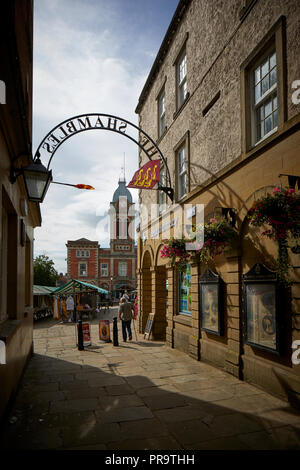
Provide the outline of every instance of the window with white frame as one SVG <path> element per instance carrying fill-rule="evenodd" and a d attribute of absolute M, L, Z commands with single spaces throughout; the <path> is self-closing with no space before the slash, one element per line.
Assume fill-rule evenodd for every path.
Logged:
<path fill-rule="evenodd" d="M 119 262 L 119 275 L 120 277 L 124 277 L 127 276 L 127 262 Z"/>
<path fill-rule="evenodd" d="M 256 64 L 254 68 L 251 72 L 250 82 L 251 90 L 252 112 L 252 124 L 251 128 L 252 140 L 252 144 L 255 145 L 277 130 L 278 123 L 277 92 L 277 69 L 276 52 L 274 48 L 266 54 L 260 62 Z"/>
<path fill-rule="evenodd" d="M 178 192 L 177 190 L 178 199 L 180 199 L 186 195 L 187 191 L 187 166 L 186 151 L 186 147 L 185 142 L 177 151 L 176 155 L 177 161 L 177 186 Z"/>
<path fill-rule="evenodd" d="M 79 276 L 87 276 L 87 263 L 79 263 Z"/>
<path fill-rule="evenodd" d="M 105 277 L 108 276 L 108 264 L 106 263 L 101 263 L 101 277 Z"/>
<path fill-rule="evenodd" d="M 158 98 L 158 137 L 161 137 L 164 132 L 166 128 L 165 106 L 165 89 L 164 91 L 163 89 Z"/>
<path fill-rule="evenodd" d="M 187 64 L 186 51 L 185 48 L 179 57 L 177 63 L 176 71 L 177 81 L 177 108 L 179 109 L 183 104 L 187 97 Z"/>
<path fill-rule="evenodd" d="M 76 256 L 79 257 L 90 257 L 90 250 L 76 250 Z"/>

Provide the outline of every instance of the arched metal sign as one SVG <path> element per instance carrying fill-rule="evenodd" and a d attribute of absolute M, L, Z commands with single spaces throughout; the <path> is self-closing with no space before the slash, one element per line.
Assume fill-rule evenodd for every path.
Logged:
<path fill-rule="evenodd" d="M 124 136 L 137 144 L 147 156 L 149 160 L 160 158 L 166 169 L 166 186 L 159 185 L 159 188 L 165 192 L 173 202 L 173 191 L 169 169 L 165 158 L 160 150 L 151 137 L 140 128 L 127 120 L 113 115 L 93 113 L 89 113 L 72 117 L 62 122 L 55 127 L 47 134 L 38 147 L 33 160 L 40 158 L 45 159 L 49 158 L 47 170 L 49 169 L 52 159 L 55 153 L 61 145 L 61 144 L 74 135 L 89 130 L 104 130 L 114 132 Z M 136 139 L 136 131 L 139 131 L 139 140 Z"/>

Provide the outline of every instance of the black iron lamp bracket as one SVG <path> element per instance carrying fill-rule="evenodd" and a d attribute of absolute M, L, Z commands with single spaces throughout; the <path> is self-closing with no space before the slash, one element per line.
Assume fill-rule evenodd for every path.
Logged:
<path fill-rule="evenodd" d="M 10 183 L 13 184 L 15 183 L 18 177 L 19 176 L 23 174 L 23 170 L 21 169 L 16 169 L 16 168 L 12 166 L 10 170 L 10 174 L 9 179 Z"/>
<path fill-rule="evenodd" d="M 288 184 L 290 188 L 295 189 L 297 185 L 299 191 L 300 189 L 300 176 L 294 175 L 283 174 L 279 174 L 278 176 L 280 179 L 283 175 L 284 176 L 288 177 Z"/>
<path fill-rule="evenodd" d="M 219 207 L 217 206 L 214 211 L 214 213 L 216 209 L 221 209 L 221 211 L 222 215 L 227 222 L 233 227 L 235 227 L 236 221 L 236 209 L 232 208 L 223 207 Z"/>
<path fill-rule="evenodd" d="M 171 187 L 169 187 L 159 186 L 158 189 L 159 190 L 163 191 L 171 200 L 173 203 L 174 199 L 174 189 Z"/>
<path fill-rule="evenodd" d="M 19 154 L 12 159 L 12 164 L 10 170 L 9 180 L 11 184 L 14 184 L 19 176 L 23 174 L 23 168 L 17 168 L 14 166 L 14 162 L 20 158 L 20 157 L 29 156 L 28 153 L 24 152 Z M 31 156 L 31 160 L 32 162 L 32 158 Z"/>

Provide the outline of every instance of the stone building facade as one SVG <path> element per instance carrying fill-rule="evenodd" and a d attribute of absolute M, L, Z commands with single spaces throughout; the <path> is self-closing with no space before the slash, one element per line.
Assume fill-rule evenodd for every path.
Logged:
<path fill-rule="evenodd" d="M 33 351 L 33 252 L 34 228 L 41 225 L 41 217 L 39 203 L 28 201 L 23 180 L 19 175 L 13 184 L 10 175 L 12 167 L 18 168 L 29 165 L 32 161 L 32 83 L 33 9 L 32 1 L 22 0 L 12 1 L 1 4 L 0 25 L 0 52 L 1 60 L 0 79 L 1 83 L 0 98 L 0 216 L 1 220 L 0 243 L 0 410 L 0 420 L 4 417 L 15 397 L 25 366 Z"/>
<path fill-rule="evenodd" d="M 119 179 L 118 187 L 114 193 L 110 206 L 109 212 L 110 218 L 110 248 L 102 248 L 97 241 L 93 241 L 82 238 L 78 240 L 67 242 L 67 273 L 69 278 L 77 279 L 94 284 L 110 292 L 113 297 L 119 298 L 122 293 L 126 292 L 131 292 L 136 289 L 137 285 L 136 280 L 136 271 L 137 249 L 134 237 L 134 205 L 130 191 L 126 187 L 126 182 L 124 177 Z"/>
<path fill-rule="evenodd" d="M 233 209 L 238 241 L 232 249 L 205 264 L 196 255 L 193 259 L 185 288 L 181 275 L 160 254 L 163 239 L 174 234 L 175 217 L 170 211 L 170 202 L 161 191 L 140 191 L 139 202 L 147 207 L 158 203 L 157 216 L 152 225 L 140 226 L 138 245 L 138 271 L 139 327 L 143 333 L 150 311 L 155 314 L 151 337 L 166 340 L 167 344 L 188 354 L 197 360 L 207 361 L 246 381 L 251 382 L 281 397 L 300 398 L 300 366 L 292 362 L 293 343 L 300 339 L 300 255 L 289 251 L 292 285 L 280 297 L 285 300 L 278 309 L 279 350 L 271 350 L 249 342 L 246 337 L 247 309 L 245 302 L 247 273 L 259 264 L 276 271 L 277 243 L 259 235 L 262 230 L 249 225 L 248 212 L 254 200 L 272 191 L 279 184 L 288 185 L 288 177 L 279 175 L 300 176 L 300 103 L 297 83 L 300 79 L 300 63 L 297 45 L 300 34 L 300 3 L 293 0 L 236 1 L 180 0 L 139 99 L 136 112 L 139 116 L 139 125 L 159 146 L 168 164 L 175 194 L 175 203 L 179 206 L 204 204 L 204 220 L 208 221 L 217 212 L 225 214 L 227 209 Z M 202 327 L 204 313 L 199 301 L 202 277 L 208 268 L 222 281 L 222 330 L 215 334 Z M 148 160 L 140 150 L 139 160 L 140 166 Z M 161 184 L 166 176 L 162 167 Z M 191 210 L 191 223 L 196 220 Z M 167 226 L 171 234 L 163 233 Z"/>

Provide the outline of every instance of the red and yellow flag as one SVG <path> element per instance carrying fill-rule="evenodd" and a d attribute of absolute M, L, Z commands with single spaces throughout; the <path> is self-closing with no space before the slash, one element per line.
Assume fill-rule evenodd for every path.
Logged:
<path fill-rule="evenodd" d="M 160 180 L 160 160 L 151 160 L 144 165 L 138 170 L 135 173 L 132 179 L 127 187 L 131 188 L 144 189 L 152 189 Z"/>

